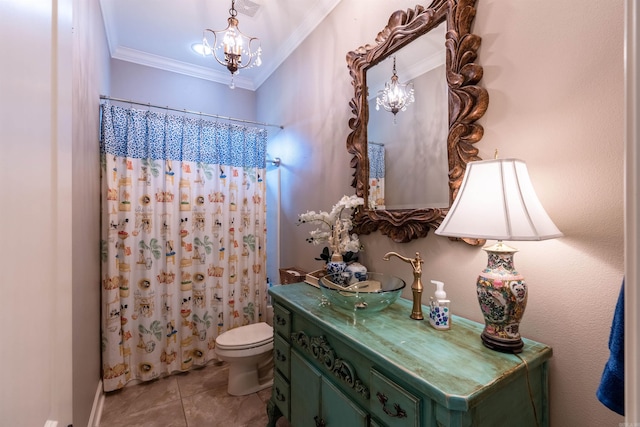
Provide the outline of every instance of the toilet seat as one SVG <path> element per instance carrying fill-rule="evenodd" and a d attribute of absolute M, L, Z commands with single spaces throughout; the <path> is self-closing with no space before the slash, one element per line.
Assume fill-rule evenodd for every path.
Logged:
<path fill-rule="evenodd" d="M 216 348 L 220 350 L 240 350 L 253 348 L 263 346 L 273 342 L 273 328 L 264 322 L 261 322 L 236 328 L 225 332 L 216 338 Z"/>

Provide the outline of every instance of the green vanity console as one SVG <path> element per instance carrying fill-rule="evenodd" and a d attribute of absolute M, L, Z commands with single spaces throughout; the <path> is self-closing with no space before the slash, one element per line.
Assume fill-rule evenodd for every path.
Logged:
<path fill-rule="evenodd" d="M 274 305 L 274 352 L 275 376 L 272 397 L 268 404 L 269 426 L 273 427 L 280 416 L 285 415 L 292 427 L 423 426 L 519 426 L 549 426 L 548 361 L 552 354 L 551 347 L 525 339 L 523 352 L 517 355 L 497 352 L 484 347 L 480 338 L 483 325 L 453 315 L 451 330 L 437 331 L 426 321 L 410 320 L 411 302 L 401 299 L 383 311 L 365 315 L 343 312 L 321 305 L 321 290 L 304 283 L 273 287 L 269 291 Z"/>

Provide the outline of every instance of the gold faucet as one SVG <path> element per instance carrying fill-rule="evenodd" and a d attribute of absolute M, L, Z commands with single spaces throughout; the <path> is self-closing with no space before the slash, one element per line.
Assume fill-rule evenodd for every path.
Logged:
<path fill-rule="evenodd" d="M 411 288 L 413 296 L 413 306 L 410 318 L 417 320 L 423 320 L 423 316 L 421 306 L 421 295 L 423 291 L 423 288 L 421 280 L 422 272 L 422 265 L 424 261 L 421 258 L 419 252 L 416 252 L 414 260 L 403 256 L 395 252 L 389 252 L 382 257 L 385 261 L 389 260 L 391 256 L 395 256 L 404 261 L 411 264 L 413 270 L 414 280 Z"/>

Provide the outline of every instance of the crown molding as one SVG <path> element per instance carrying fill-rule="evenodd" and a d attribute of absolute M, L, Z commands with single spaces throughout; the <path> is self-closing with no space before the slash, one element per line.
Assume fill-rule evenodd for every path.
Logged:
<path fill-rule="evenodd" d="M 219 71 L 211 68 L 199 66 L 132 49 L 123 47 L 118 47 L 111 54 L 112 58 L 130 62 L 159 69 L 219 83 L 229 85 L 231 79 L 231 75 L 226 69 Z M 256 87 L 253 81 L 248 78 L 236 75 L 234 79 L 235 86 L 239 88 L 255 91 Z"/>

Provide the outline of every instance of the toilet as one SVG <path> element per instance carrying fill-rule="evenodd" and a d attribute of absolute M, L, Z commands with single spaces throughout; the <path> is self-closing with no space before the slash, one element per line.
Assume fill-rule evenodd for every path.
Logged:
<path fill-rule="evenodd" d="M 247 395 L 272 386 L 273 382 L 273 328 L 265 322 L 261 322 L 235 328 L 223 333 L 216 338 L 216 345 L 215 349 L 218 359 L 227 362 L 229 366 L 228 393 L 235 396 Z"/>

